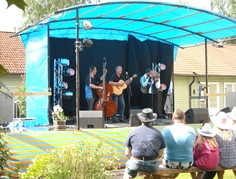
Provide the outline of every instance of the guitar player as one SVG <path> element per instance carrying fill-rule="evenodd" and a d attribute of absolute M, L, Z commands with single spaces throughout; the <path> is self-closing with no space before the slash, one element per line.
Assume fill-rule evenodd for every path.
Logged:
<path fill-rule="evenodd" d="M 123 90 L 121 93 L 122 94 L 117 94 L 113 93 L 112 96 L 112 97 L 115 102 L 117 107 L 117 111 L 116 112 L 112 117 L 112 122 L 114 123 L 121 122 L 125 122 L 124 119 L 125 103 L 123 94 Z M 122 74 L 122 67 L 120 66 L 116 66 L 115 69 L 116 73 L 111 76 L 109 83 L 110 84 L 114 87 L 118 88 L 119 90 L 119 86 L 121 89 L 124 84 L 125 78 Z M 129 78 L 129 83 L 132 82 L 133 78 L 131 78 L 133 77 Z M 119 113 L 119 117 L 118 121 L 116 118 L 118 112 Z"/>

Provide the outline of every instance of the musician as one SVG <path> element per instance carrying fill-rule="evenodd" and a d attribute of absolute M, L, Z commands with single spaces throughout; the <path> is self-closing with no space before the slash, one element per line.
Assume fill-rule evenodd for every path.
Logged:
<path fill-rule="evenodd" d="M 85 95 L 88 106 L 88 110 L 94 110 L 94 106 L 96 98 L 97 98 L 96 91 L 97 90 L 103 90 L 103 87 L 98 85 L 101 83 L 102 83 L 103 77 L 104 76 L 99 77 L 95 74 L 97 74 L 97 68 L 93 65 L 89 67 L 89 75 L 86 76 L 85 81 L 86 85 L 85 86 Z M 104 72 L 107 73 L 107 71 Z"/>
<path fill-rule="evenodd" d="M 112 116 L 112 122 L 116 123 L 117 122 L 125 122 L 124 119 L 125 103 L 123 93 L 122 91 L 121 95 L 117 95 L 113 94 L 112 97 L 116 104 L 117 108 L 117 109 L 116 113 Z M 122 74 L 122 68 L 121 66 L 117 66 L 116 68 L 115 66 L 116 73 L 111 76 L 109 83 L 110 84 L 113 86 L 118 86 L 116 87 L 123 86 L 125 79 L 125 78 Z M 117 111 L 119 113 L 119 120 L 116 120 Z M 130 78 L 130 82 L 134 79 Z M 122 82 L 120 81 L 121 79 L 122 81 Z"/>
<path fill-rule="evenodd" d="M 149 108 L 153 109 L 154 112 L 158 114 L 158 116 L 162 116 L 162 109 L 159 109 L 160 105 L 162 106 L 159 101 L 158 98 L 159 94 L 158 96 L 159 91 L 161 91 L 161 86 L 159 78 L 159 76 L 155 70 L 150 70 L 152 69 L 148 68 L 145 70 L 145 74 L 140 78 L 141 89 L 142 95 L 142 108 Z"/>

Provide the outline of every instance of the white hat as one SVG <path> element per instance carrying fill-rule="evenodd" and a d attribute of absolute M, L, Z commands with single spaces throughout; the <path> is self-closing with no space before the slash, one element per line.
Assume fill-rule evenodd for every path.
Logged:
<path fill-rule="evenodd" d="M 150 108 L 144 108 L 141 113 L 137 113 L 137 117 L 138 117 L 140 121 L 145 122 L 151 122 L 156 120 L 157 116 L 157 114 L 152 112 L 154 111 Z"/>
<path fill-rule="evenodd" d="M 200 135 L 208 137 L 214 137 L 216 134 L 215 130 L 214 132 L 213 130 L 210 125 L 211 124 L 205 124 L 201 129 L 197 129 Z"/>
<path fill-rule="evenodd" d="M 210 118 L 213 124 L 217 127 L 221 129 L 226 130 L 230 128 L 232 126 L 233 122 L 227 115 L 225 112 L 219 112 L 217 116 L 214 116 Z"/>
<path fill-rule="evenodd" d="M 233 107 L 232 111 L 226 114 L 233 120 L 236 120 L 236 107 Z"/>

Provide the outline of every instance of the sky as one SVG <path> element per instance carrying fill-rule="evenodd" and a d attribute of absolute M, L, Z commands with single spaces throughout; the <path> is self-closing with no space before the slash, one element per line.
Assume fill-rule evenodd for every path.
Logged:
<path fill-rule="evenodd" d="M 15 28 L 19 28 L 23 21 L 22 14 L 23 11 L 18 8 L 14 5 L 11 5 L 11 6 L 7 8 L 7 4 L 6 0 L 0 0 L 0 31 L 7 31 L 14 32 L 18 29 L 15 30 Z"/>
<path fill-rule="evenodd" d="M 22 13 L 23 11 L 18 8 L 14 5 L 12 5 L 9 7 L 7 7 L 7 3 L 6 0 L 0 0 L 0 31 L 18 32 L 19 28 L 23 22 Z M 188 5 L 195 7 L 209 10 L 210 6 L 210 0 L 185 0 L 188 1 Z M 180 1 L 178 0 L 160 0 L 163 2 L 172 2 L 177 3 Z M 113 1 L 111 0 L 105 0 L 108 1 Z"/>

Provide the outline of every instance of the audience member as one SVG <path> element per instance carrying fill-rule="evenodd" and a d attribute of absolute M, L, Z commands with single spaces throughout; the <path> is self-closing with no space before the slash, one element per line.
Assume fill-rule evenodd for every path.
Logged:
<path fill-rule="evenodd" d="M 166 146 L 165 154 L 163 160 L 163 165 L 168 168 L 182 169 L 186 169 L 192 166 L 193 162 L 193 148 L 195 137 L 195 130 L 191 127 L 185 125 L 185 115 L 183 111 L 179 109 L 177 109 L 173 114 L 172 120 L 174 124 L 170 126 L 165 127 L 162 131 Z M 177 177 L 178 175 L 174 176 Z"/>
<path fill-rule="evenodd" d="M 207 170 L 216 168 L 218 166 L 219 160 L 219 155 L 218 144 L 215 137 L 216 133 L 211 127 L 210 124 L 206 124 L 200 129 L 198 129 L 199 135 L 196 136 L 196 139 L 193 154 L 194 162 L 194 166 L 195 166 L 203 170 Z M 196 174 L 195 173 L 191 173 L 192 177 L 192 179 L 202 179 L 202 174 L 204 173 L 200 172 Z"/>
<path fill-rule="evenodd" d="M 221 112 L 216 116 L 211 117 L 211 120 L 214 125 L 214 129 L 216 132 L 216 136 L 215 136 L 219 146 L 219 155 L 220 157 L 219 162 L 219 166 L 225 168 L 230 168 L 236 166 L 236 139 L 234 134 L 232 130 L 231 129 L 233 123 L 231 119 L 228 117 L 226 113 L 222 112 Z M 218 177 L 218 179 L 223 179 L 224 173 L 224 171 L 220 171 L 216 172 L 217 171 L 214 171 L 210 172 L 204 172 L 203 179 L 213 179 L 216 173 L 217 173 Z"/>
<path fill-rule="evenodd" d="M 233 123 L 232 128 L 234 135 L 236 135 L 236 107 L 233 107 L 232 111 L 229 113 L 226 114 L 232 119 Z M 236 169 L 233 169 L 233 172 L 236 177 Z M 236 136 L 235 137 L 236 139 Z"/>
<path fill-rule="evenodd" d="M 136 177 L 138 172 L 140 171 L 149 172 L 147 173 L 155 172 L 157 171 L 159 167 L 159 163 L 158 158 L 161 158 L 163 154 L 163 150 L 165 147 L 165 145 L 163 137 L 160 131 L 152 126 L 152 122 L 156 120 L 157 114 L 152 112 L 154 111 L 153 110 L 149 108 L 144 108 L 141 113 L 138 113 L 137 116 L 142 123 L 142 125 L 136 128 L 131 131 L 130 132 L 125 142 L 126 148 L 125 154 L 129 159 L 126 163 L 126 167 L 123 179 L 135 178 Z"/>

